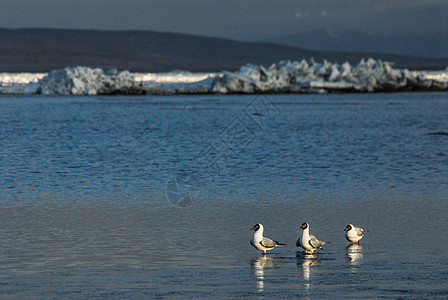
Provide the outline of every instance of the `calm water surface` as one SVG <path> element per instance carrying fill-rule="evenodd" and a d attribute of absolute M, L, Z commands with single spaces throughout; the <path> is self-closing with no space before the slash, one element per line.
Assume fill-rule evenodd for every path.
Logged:
<path fill-rule="evenodd" d="M 291 95 L 132 97 L 0 97 L 0 298 L 187 298 L 295 297 L 304 298 L 446 298 L 448 294 L 448 133 L 448 93 L 416 93 L 412 94 Z M 295 246 L 302 222 L 309 222 L 312 234 L 330 243 L 317 255 L 305 256 Z M 258 222 L 264 223 L 265 235 L 288 244 L 267 253 L 267 259 L 249 245 L 251 227 Z M 369 230 L 359 246 L 348 247 L 343 230 L 349 222 Z"/>

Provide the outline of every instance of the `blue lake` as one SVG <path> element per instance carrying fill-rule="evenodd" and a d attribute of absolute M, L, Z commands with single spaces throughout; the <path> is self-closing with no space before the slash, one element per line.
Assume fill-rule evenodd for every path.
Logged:
<path fill-rule="evenodd" d="M 400 94 L 179 96 L 82 97 L 0 96 L 0 298 L 237 298 L 246 297 L 373 298 L 384 297 L 445 298 L 448 294 L 448 237 L 445 231 L 448 225 L 448 93 L 404 93 Z M 302 222 L 309 222 L 312 233 L 329 242 L 315 257 L 303 256 L 295 245 Z M 253 234 L 249 229 L 258 222 L 264 223 L 265 235 L 288 244 L 269 252 L 266 259 L 248 243 Z M 349 222 L 369 230 L 358 249 L 347 248 L 343 230 Z"/>

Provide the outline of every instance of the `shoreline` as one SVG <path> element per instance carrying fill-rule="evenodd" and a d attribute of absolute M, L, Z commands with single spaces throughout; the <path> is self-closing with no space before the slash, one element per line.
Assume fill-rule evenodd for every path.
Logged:
<path fill-rule="evenodd" d="M 0 73 L 0 94 L 82 95 L 177 95 L 200 94 L 311 94 L 420 92 L 439 92 L 448 91 L 448 69 L 436 71 L 411 71 L 407 69 L 398 69 L 393 67 L 393 63 L 368 58 L 361 60 L 356 66 L 346 62 L 342 64 L 332 63 L 325 60 L 321 63 L 312 60 L 292 61 L 281 61 L 267 67 L 260 65 L 246 64 L 235 72 L 223 71 L 215 73 L 202 73 L 179 70 L 161 73 L 134 73 L 124 70 L 111 69 L 106 71 L 99 68 L 94 69 L 87 67 L 80 66 L 54 70 L 48 73 Z"/>

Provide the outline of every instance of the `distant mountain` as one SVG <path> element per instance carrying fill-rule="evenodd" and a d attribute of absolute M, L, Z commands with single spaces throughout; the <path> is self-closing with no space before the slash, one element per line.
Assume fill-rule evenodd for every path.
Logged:
<path fill-rule="evenodd" d="M 312 50 L 325 51 L 364 53 L 382 53 L 423 57 L 429 57 L 448 58 L 448 31 L 442 32 L 436 32 L 425 34 L 418 33 L 403 35 L 394 34 L 386 35 L 381 35 L 364 33 L 357 31 L 339 31 L 318 30 L 314 31 L 264 39 L 265 42 L 276 43 L 295 47 L 299 47 Z"/>
<path fill-rule="evenodd" d="M 126 69 L 132 71 L 150 72 L 171 71 L 177 69 L 196 71 L 211 71 L 236 70 L 247 63 L 260 64 L 267 66 L 282 60 L 297 60 L 313 58 L 317 61 L 327 60 L 342 63 L 346 61 L 355 64 L 359 62 L 361 58 L 370 57 L 395 62 L 397 67 L 406 67 L 412 69 L 444 69 L 448 64 L 448 59 L 432 58 L 419 58 L 396 55 L 368 53 L 349 53 L 307 50 L 295 47 L 267 43 L 245 42 L 224 39 L 165 32 L 135 31 L 57 30 L 53 29 L 0 29 L 0 72 L 45 72 L 50 70 L 79 65 L 91 67 Z"/>

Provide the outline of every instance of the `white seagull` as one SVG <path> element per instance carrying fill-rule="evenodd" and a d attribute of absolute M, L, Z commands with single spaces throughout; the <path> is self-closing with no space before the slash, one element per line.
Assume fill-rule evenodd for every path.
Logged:
<path fill-rule="evenodd" d="M 304 231 L 302 231 L 302 236 L 297 240 L 296 245 L 297 247 L 301 247 L 307 251 L 305 252 L 313 252 L 318 249 L 323 249 L 322 247 L 326 242 L 318 240 L 315 236 L 310 234 L 309 231 L 309 224 L 307 223 L 303 223 L 300 228 Z"/>
<path fill-rule="evenodd" d="M 359 246 L 359 242 L 363 237 L 366 231 L 359 227 L 355 227 L 354 225 L 350 224 L 346 226 L 347 227 L 343 230 L 345 231 L 345 236 L 346 240 L 352 243 L 356 243 L 357 242 Z"/>
<path fill-rule="evenodd" d="M 262 224 L 261 223 L 257 223 L 254 227 L 249 230 L 254 230 L 254 234 L 252 240 L 251 238 L 250 244 L 258 250 L 263 251 L 263 256 L 266 256 L 266 252 L 267 250 L 271 250 L 275 248 L 280 245 L 287 245 L 274 240 L 273 240 L 269 238 L 263 237 L 263 233 L 264 229 Z"/>

